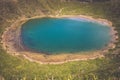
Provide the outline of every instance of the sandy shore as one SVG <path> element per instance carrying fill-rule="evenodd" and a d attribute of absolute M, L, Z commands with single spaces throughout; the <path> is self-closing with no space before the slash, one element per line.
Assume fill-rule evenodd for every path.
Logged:
<path fill-rule="evenodd" d="M 5 50 L 11 55 L 15 56 L 19 56 L 20 55 L 29 60 L 30 61 L 39 63 L 44 64 L 60 64 L 71 61 L 76 61 L 83 60 L 94 59 L 104 57 L 104 53 L 105 54 L 107 53 L 109 49 L 115 48 L 116 45 L 113 43 L 117 42 L 118 35 L 117 37 L 116 33 L 117 35 L 117 30 L 116 32 L 113 26 L 112 27 L 112 22 L 109 21 L 105 19 L 99 19 L 101 18 L 96 19 L 90 16 L 78 15 L 70 15 L 54 16 L 50 15 L 48 16 L 37 16 L 30 18 L 28 18 L 22 17 L 13 23 L 10 27 L 6 28 L 6 29 L 3 34 L 2 36 L 2 40 L 1 42 L 4 49 Z M 22 44 L 20 43 L 22 43 L 20 37 L 21 32 L 21 28 L 22 24 L 23 24 L 30 19 L 41 18 L 43 17 L 47 17 L 62 18 L 82 18 L 90 20 L 107 25 L 110 27 L 111 31 L 111 33 L 110 31 L 112 37 L 110 42 L 104 49 L 96 51 L 87 52 L 71 54 L 67 54 L 63 53 L 58 55 L 47 55 L 40 53 L 39 54 L 35 52 L 33 52 L 26 50 Z"/>

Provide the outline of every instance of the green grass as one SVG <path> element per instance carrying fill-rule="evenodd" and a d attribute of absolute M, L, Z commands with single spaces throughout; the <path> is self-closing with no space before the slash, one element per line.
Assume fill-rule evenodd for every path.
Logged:
<path fill-rule="evenodd" d="M 110 60 L 107 58 L 96 59 L 94 60 L 84 61 L 70 62 L 62 64 L 53 65 L 49 64 L 43 65 L 45 64 L 38 64 L 33 62 L 29 62 L 29 61 L 22 58 L 17 58 L 4 53 L 3 55 L 3 52 L 0 56 L 0 71 L 1 75 L 5 77 L 6 79 L 7 80 L 15 80 L 19 79 L 28 80 L 35 80 L 36 77 L 36 80 L 52 80 L 52 78 L 54 78 L 53 80 L 96 80 L 100 79 L 101 80 L 103 79 L 108 80 L 108 78 L 111 78 L 110 80 L 112 80 L 112 77 L 115 77 L 115 75 L 111 74 L 110 70 L 111 71 L 114 68 L 118 67 L 118 64 L 110 64 Z"/>
<path fill-rule="evenodd" d="M 36 78 L 38 79 L 36 80 L 48 80 L 48 78 L 52 78 L 52 77 L 56 79 L 54 80 L 68 80 L 68 78 L 73 78 L 69 80 L 77 80 L 79 78 L 81 80 L 83 80 L 87 75 L 87 77 L 91 77 L 91 79 L 97 74 L 95 74 L 96 72 L 94 71 L 98 70 L 98 69 L 103 67 L 103 64 L 105 64 L 104 66 L 109 63 L 108 62 L 106 59 L 99 59 L 87 61 L 70 62 L 62 64 L 54 65 L 49 65 L 51 64 L 44 65 L 31 62 L 28 61 L 24 59 L 20 58 L 20 59 L 10 56 L 7 54 L 1 54 L 0 57 L 0 62 L 1 60 L 0 66 L 1 72 L 0 70 L 1 75 L 5 77 L 7 80 L 11 79 L 11 80 L 15 79 L 16 80 L 18 78 L 20 79 L 27 78 L 27 80 L 32 80 Z"/>
<path fill-rule="evenodd" d="M 114 50 L 119 50 L 120 38 L 118 43 L 116 43 L 117 45 L 116 49 L 112 50 L 110 50 L 110 53 L 106 55 L 106 57 L 93 60 L 84 61 L 70 62 L 62 64 L 52 65 L 53 64 L 48 64 L 44 65 L 32 62 L 29 61 L 20 56 L 18 57 L 14 57 L 8 54 L 1 48 L 0 49 L 0 75 L 4 77 L 5 79 L 6 80 L 119 80 L 120 78 L 120 70 L 119 72 L 120 59 L 119 54 L 113 54 L 114 52 Z M 120 23 L 120 15 L 118 15 L 118 13 L 120 10 L 119 5 L 116 10 L 116 5 L 114 6 L 113 4 L 111 7 L 111 3 L 77 3 L 79 2 L 60 3 L 59 1 L 39 0 L 31 0 L 28 2 L 23 2 L 26 0 L 22 1 L 21 1 L 17 4 L 15 4 L 16 8 L 15 11 L 10 12 L 8 6 L 7 9 L 6 14 L 9 13 L 8 15 L 2 14 L 0 15 L 2 16 L 6 19 L 9 20 L 13 20 L 13 22 L 9 22 L 3 19 L 4 20 L 0 22 L 0 33 L 2 34 L 5 28 L 10 26 L 17 18 L 18 17 L 23 16 L 30 17 L 38 15 L 40 15 L 43 13 L 47 15 L 50 14 L 56 14 L 56 11 L 59 11 L 62 7 L 63 9 L 61 15 L 67 14 L 72 15 L 78 15 L 80 14 L 87 15 L 99 18 L 105 18 L 113 22 L 113 25 L 117 28 L 115 29 L 119 32 L 118 35 L 120 35 L 120 29 L 119 31 Z M 41 10 L 42 12 L 41 14 L 38 10 Z M 13 5 L 12 3 L 11 7 Z M 115 52 L 118 53 L 120 52 Z M 114 13 L 113 11 L 114 9 Z"/>

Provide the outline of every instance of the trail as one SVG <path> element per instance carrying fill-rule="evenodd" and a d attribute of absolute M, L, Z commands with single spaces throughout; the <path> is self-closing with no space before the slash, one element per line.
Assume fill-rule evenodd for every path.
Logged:
<path fill-rule="evenodd" d="M 62 12 L 64 8 L 62 8 L 57 12 L 56 16 L 59 16 Z"/>

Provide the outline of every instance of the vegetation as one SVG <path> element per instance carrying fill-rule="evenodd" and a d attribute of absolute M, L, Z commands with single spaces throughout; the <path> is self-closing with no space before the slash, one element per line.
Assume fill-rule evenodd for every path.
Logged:
<path fill-rule="evenodd" d="M 45 65 L 32 62 L 29 61 L 25 59 L 21 56 L 15 57 L 8 54 L 0 46 L 0 79 L 11 80 L 120 80 L 120 49 L 119 51 L 120 45 L 120 38 L 119 38 L 117 43 L 115 44 L 117 45 L 115 49 L 109 51 L 105 58 L 101 58 L 93 60 L 84 61 L 70 62 L 62 64 L 53 65 L 51 64 L 47 64 Z M 77 15 L 81 14 L 85 15 L 89 15 L 94 17 L 105 18 L 113 22 L 113 24 L 118 32 L 119 37 L 120 35 L 120 9 L 119 4 L 120 6 L 120 1 L 118 0 L 91 0 L 90 4 L 88 1 L 90 0 L 79 0 L 73 1 L 67 0 L 69 1 L 53 0 L 0 0 L 0 34 L 1 36 L 5 28 L 10 26 L 15 20 L 20 18 L 21 17 L 30 17 L 44 15 L 57 15 L 60 9 L 61 10 L 62 9 L 61 13 L 58 14 L 61 15 L 66 14 L 73 15 L 71 14 Z M 78 2 L 81 1 L 83 2 Z"/>

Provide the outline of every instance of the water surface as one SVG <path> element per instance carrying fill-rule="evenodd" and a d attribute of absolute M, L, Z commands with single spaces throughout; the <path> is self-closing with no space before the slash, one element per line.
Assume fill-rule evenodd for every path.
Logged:
<path fill-rule="evenodd" d="M 29 49 L 33 51 L 47 53 L 51 54 L 70 53 L 75 53 L 87 51 L 99 50 L 105 47 L 109 44 L 111 38 L 110 33 L 110 28 L 106 25 L 98 23 L 94 21 L 89 20 L 82 18 L 43 18 L 39 19 L 32 19 L 26 22 L 26 23 L 22 25 L 21 32 L 21 38 L 24 46 Z"/>

